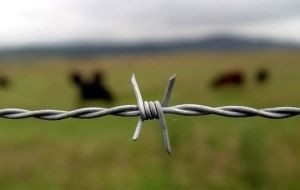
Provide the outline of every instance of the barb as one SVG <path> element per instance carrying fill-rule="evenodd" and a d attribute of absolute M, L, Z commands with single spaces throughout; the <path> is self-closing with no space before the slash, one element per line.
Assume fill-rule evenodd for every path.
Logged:
<path fill-rule="evenodd" d="M 175 82 L 175 74 L 170 78 L 168 83 L 162 103 L 158 101 L 143 101 L 137 82 L 134 75 L 132 75 L 131 82 L 137 101 L 137 105 L 123 105 L 110 108 L 91 107 L 78 109 L 69 111 L 48 109 L 31 111 L 30 110 L 11 108 L 0 109 L 0 117 L 11 119 L 20 119 L 32 117 L 45 120 L 60 120 L 68 118 L 89 119 L 103 117 L 109 115 L 128 117 L 132 117 L 139 116 L 139 118 L 137 126 L 133 136 L 133 140 L 137 140 L 141 131 L 143 121 L 150 119 L 159 119 L 163 136 L 165 149 L 167 153 L 171 154 L 171 149 L 167 125 L 163 114 L 172 114 L 188 116 L 193 116 L 216 115 L 227 117 L 251 117 L 258 116 L 271 119 L 281 119 L 300 115 L 300 107 L 279 107 L 259 109 L 243 106 L 232 106 L 212 107 L 194 104 L 184 104 L 172 106 L 168 106 L 169 99 Z"/>
<path fill-rule="evenodd" d="M 146 102 L 148 101 L 143 101 L 137 82 L 133 73 L 131 80 L 131 83 L 137 100 L 138 106 L 140 113 L 140 117 L 138 121 L 137 126 L 132 139 L 137 140 L 141 131 L 143 121 L 149 119 L 153 119 L 155 118 L 160 120 L 161 128 L 163 136 L 164 143 L 165 149 L 167 153 L 171 154 L 171 150 L 168 132 L 168 128 L 166 123 L 162 109 L 162 107 L 159 101 L 154 101 Z M 175 75 L 173 75 L 170 79 L 168 83 L 163 101 L 163 105 L 167 105 L 170 98 L 171 92 L 172 91 L 175 80 Z"/>

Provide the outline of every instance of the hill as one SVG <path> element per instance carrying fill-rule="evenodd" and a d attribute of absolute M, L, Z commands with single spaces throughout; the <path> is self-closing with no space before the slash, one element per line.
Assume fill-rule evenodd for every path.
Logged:
<path fill-rule="evenodd" d="M 250 38 L 228 35 L 217 35 L 204 38 L 172 41 L 168 42 L 152 42 L 113 44 L 105 43 L 78 43 L 59 45 L 49 45 L 25 47 L 5 49 L 0 50 L 0 57 L 14 57 L 35 56 L 33 57 L 42 56 L 57 56 L 78 57 L 82 57 L 103 55 L 120 54 L 153 53 L 160 53 L 176 51 L 194 50 L 213 51 L 249 51 L 265 49 L 299 49 L 300 45 L 295 43 L 271 40 L 270 39 L 254 38 Z"/>

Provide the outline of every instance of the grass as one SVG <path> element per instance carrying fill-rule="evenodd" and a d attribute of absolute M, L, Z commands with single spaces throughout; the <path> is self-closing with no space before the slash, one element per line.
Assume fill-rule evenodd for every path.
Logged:
<path fill-rule="evenodd" d="M 300 165 L 300 137 L 299 118 L 295 117 L 283 120 L 272 120 L 261 118 L 226 118 L 217 116 L 189 117 L 166 115 L 174 155 L 168 156 L 164 151 L 158 121 L 147 121 L 138 142 L 130 141 L 138 118 L 108 117 L 90 120 L 82 120 L 70 119 L 52 122 L 33 119 L 12 120 L 0 119 L 0 189 L 300 189 Z M 300 52 L 272 51 L 263 52 L 225 53 L 209 53 L 189 52 L 173 54 L 162 54 L 92 58 L 86 59 L 72 59 L 54 58 L 44 59 L 20 60 L 16 63 L 2 61 L 1 72 L 11 78 L 11 88 L 0 90 L 1 108 L 14 107 L 29 109 L 40 109 L 49 108 L 70 110 L 82 106 L 95 106 L 108 107 L 124 104 L 136 104 L 129 81 L 131 74 L 135 72 L 144 100 L 161 99 L 168 77 L 176 73 L 177 79 L 170 104 L 193 103 L 215 106 L 228 105 L 243 105 L 261 108 L 279 106 L 300 106 L 300 90 L 299 86 L 300 76 Z M 111 105 L 104 102 L 92 102 L 78 106 L 76 90 L 69 81 L 68 74 L 74 70 L 79 70 L 87 76 L 96 69 L 105 71 L 107 84 L 118 99 Z M 218 73 L 232 69 L 245 70 L 247 81 L 246 85 L 238 89 L 232 88 L 214 91 L 209 87 L 209 83 Z M 270 69 L 270 80 L 264 85 L 260 86 L 254 83 L 255 70 L 263 66 Z"/>

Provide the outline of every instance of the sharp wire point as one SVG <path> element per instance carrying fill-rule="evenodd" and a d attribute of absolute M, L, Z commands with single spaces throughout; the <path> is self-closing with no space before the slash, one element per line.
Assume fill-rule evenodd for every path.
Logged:
<path fill-rule="evenodd" d="M 176 78 L 176 73 L 172 75 L 169 80 L 172 80 Z"/>
<path fill-rule="evenodd" d="M 165 119 L 164 114 L 160 105 L 159 101 L 156 101 L 154 102 L 155 104 L 158 109 L 157 108 L 158 114 L 158 118 L 160 122 L 162 133 L 163 134 L 164 146 L 167 153 L 171 154 L 171 149 L 169 137 L 168 133 L 168 129 Z"/>
<path fill-rule="evenodd" d="M 173 87 L 175 83 L 176 78 L 176 74 L 174 74 L 174 75 L 170 77 L 165 91 L 164 97 L 162 101 L 162 107 L 166 107 L 168 105 L 170 98 L 173 88 Z"/>
<path fill-rule="evenodd" d="M 134 134 L 132 140 L 135 141 L 138 139 L 141 131 L 143 121 L 141 117 L 140 117 L 137 124 Z"/>
<path fill-rule="evenodd" d="M 139 108 L 142 119 L 144 120 L 145 116 L 145 110 L 144 112 L 145 108 L 144 110 L 143 100 L 139 89 L 138 84 L 136 80 L 135 76 L 133 73 L 131 80 L 132 87 L 134 91 L 135 96 L 136 96 L 138 107 Z"/>

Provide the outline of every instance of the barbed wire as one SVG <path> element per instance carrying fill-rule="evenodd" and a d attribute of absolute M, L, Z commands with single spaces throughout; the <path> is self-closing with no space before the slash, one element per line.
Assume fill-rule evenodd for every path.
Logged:
<path fill-rule="evenodd" d="M 294 107 L 277 107 L 273 108 L 257 109 L 249 107 L 243 106 L 233 106 L 211 107 L 202 105 L 192 104 L 182 104 L 177 106 L 162 107 L 162 112 L 168 114 L 172 114 L 188 116 L 196 116 L 213 115 L 211 114 L 227 117 L 251 117 L 258 116 L 271 119 L 281 119 L 295 116 L 300 114 L 300 108 Z M 29 110 L 12 108 L 0 109 L 0 117 L 10 119 L 22 119 L 32 117 L 45 120 L 60 120 L 69 118 L 86 119 L 90 119 L 102 117 L 109 115 L 128 117 L 140 116 L 140 112 L 137 105 L 123 105 L 110 108 L 103 108 L 95 107 L 83 108 L 70 111 L 58 110 L 47 109 L 31 111 Z"/>
<path fill-rule="evenodd" d="M 97 118 L 109 115 L 128 117 L 140 116 L 132 139 L 137 140 L 141 131 L 143 121 L 151 119 L 159 119 L 161 126 L 164 142 L 165 149 L 167 153 L 171 154 L 171 149 L 167 125 L 163 114 L 174 114 L 188 116 L 198 116 L 211 115 L 211 114 L 228 117 L 251 117 L 258 116 L 271 119 L 281 119 L 300 115 L 300 107 L 279 107 L 259 109 L 243 106 L 230 106 L 212 107 L 194 104 L 183 104 L 172 106 L 168 106 L 169 101 L 175 81 L 176 75 L 173 75 L 169 80 L 162 103 L 158 101 L 143 101 L 134 73 L 131 78 L 131 82 L 137 101 L 137 105 L 123 105 L 110 108 L 93 107 L 77 109 L 70 111 L 47 109 L 31 111 L 29 110 L 14 108 L 10 108 L 0 109 L 0 117 L 11 119 L 20 119 L 32 117 L 45 120 L 60 120 L 68 118 L 88 119 Z"/>

